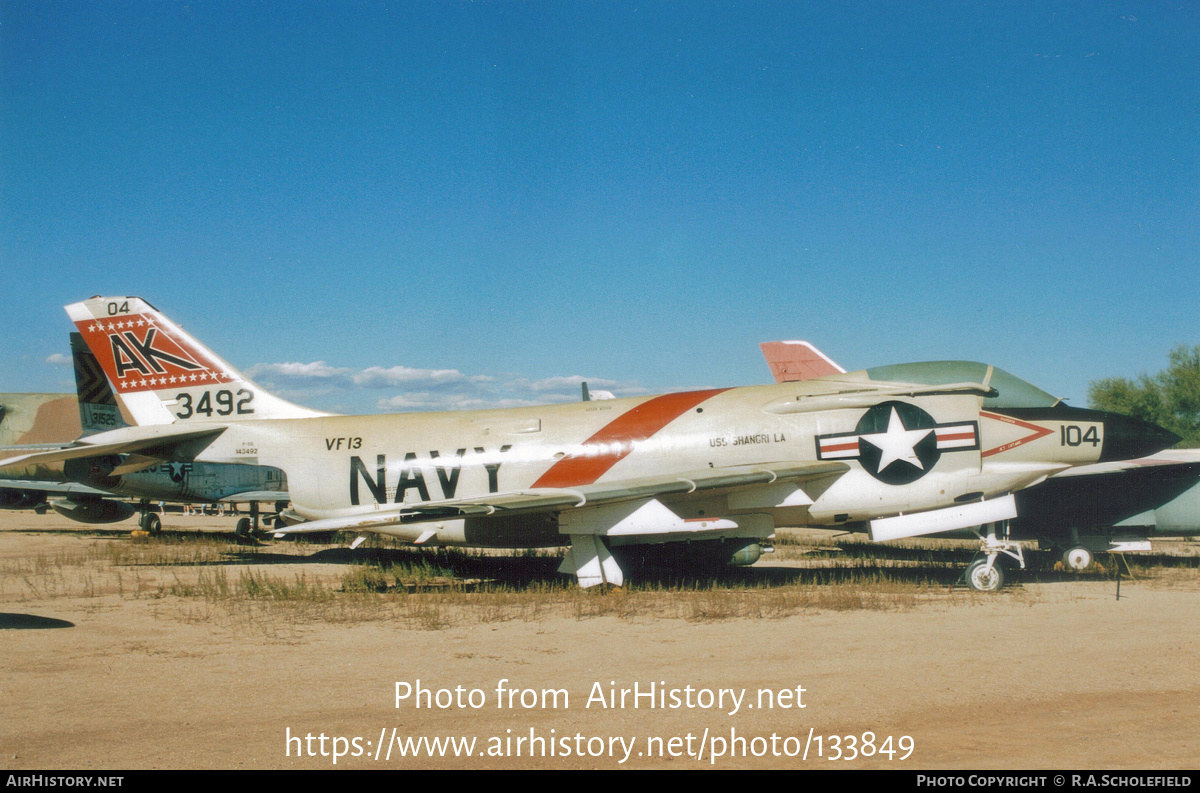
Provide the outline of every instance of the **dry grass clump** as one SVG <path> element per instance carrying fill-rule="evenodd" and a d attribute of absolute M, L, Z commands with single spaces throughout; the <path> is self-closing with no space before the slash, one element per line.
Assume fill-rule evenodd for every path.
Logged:
<path fill-rule="evenodd" d="M 857 538 L 801 535 L 781 531 L 770 564 L 712 570 L 630 569 L 626 587 L 582 590 L 568 577 L 557 574 L 561 551 L 473 551 L 414 548 L 376 539 L 354 550 L 338 545 L 281 542 L 240 544 L 229 535 L 169 533 L 139 541 L 82 536 L 73 548 L 0 561 L 0 603 L 77 597 L 99 605 L 105 598 L 154 600 L 159 613 L 191 621 L 209 621 L 231 630 L 286 639 L 323 623 L 383 621 L 405 628 L 431 630 L 477 624 L 557 618 L 675 619 L 693 622 L 776 619 L 821 611 L 898 611 L 995 601 L 996 597 L 1029 601 L 1036 596 L 1018 586 L 985 596 L 953 586 L 975 551 L 973 542 L 922 540 L 906 544 L 874 545 Z M 1200 555 L 1172 554 L 1164 586 L 1195 585 Z M 1138 580 L 1163 575 L 1157 555 L 1128 557 Z M 1051 571 L 1049 566 L 1020 575 L 1019 580 L 1056 580 L 1077 574 Z M 1116 574 L 1114 565 L 1083 574 L 1093 580 Z"/>

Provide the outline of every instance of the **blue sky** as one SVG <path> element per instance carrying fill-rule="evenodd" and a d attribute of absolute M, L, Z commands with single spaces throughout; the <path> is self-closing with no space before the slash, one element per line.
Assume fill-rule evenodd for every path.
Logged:
<path fill-rule="evenodd" d="M 227 2 L 4 2 L 0 17 L 0 391 L 71 390 L 71 369 L 52 360 L 67 349 L 64 305 L 97 293 L 146 297 L 259 382 L 316 408 L 359 412 L 515 404 L 576 398 L 579 377 L 620 394 L 768 382 L 758 341 L 808 338 L 849 369 L 903 361 L 965 358 L 992 362 L 1082 405 L 1091 379 L 1160 370 L 1171 347 L 1200 340 L 1200 23 L 1191 3 L 1015 3 Z"/>

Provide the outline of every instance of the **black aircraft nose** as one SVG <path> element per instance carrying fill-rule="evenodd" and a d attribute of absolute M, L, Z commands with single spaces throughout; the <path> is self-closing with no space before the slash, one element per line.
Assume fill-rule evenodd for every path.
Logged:
<path fill-rule="evenodd" d="M 1179 442 L 1181 438 L 1175 434 L 1157 425 L 1135 418 L 1114 413 L 1104 412 L 1104 439 L 1099 462 L 1134 459 L 1151 455 L 1168 448 Z"/>

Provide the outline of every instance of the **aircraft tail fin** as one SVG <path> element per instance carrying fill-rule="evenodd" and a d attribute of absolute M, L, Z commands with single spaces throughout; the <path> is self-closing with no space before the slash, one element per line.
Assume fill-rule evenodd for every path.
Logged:
<path fill-rule="evenodd" d="M 70 346 L 72 354 L 77 391 L 77 399 L 83 436 L 128 426 L 109 383 L 95 356 L 87 346 L 79 333 L 73 331 L 70 335 Z"/>
<path fill-rule="evenodd" d="M 807 341 L 775 341 L 761 343 L 760 347 L 777 383 L 800 381 L 837 374 L 847 371 Z"/>
<path fill-rule="evenodd" d="M 134 296 L 96 297 L 65 307 L 69 317 L 136 425 L 240 421 L 254 419 L 315 417 L 327 414 L 300 407 L 277 397 L 259 387 L 143 299 Z"/>

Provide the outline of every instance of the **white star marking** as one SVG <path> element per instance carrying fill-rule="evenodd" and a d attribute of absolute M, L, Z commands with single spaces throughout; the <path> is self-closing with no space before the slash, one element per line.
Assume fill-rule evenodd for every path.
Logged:
<path fill-rule="evenodd" d="M 907 462 L 922 470 L 925 468 L 915 453 L 915 446 L 932 432 L 932 429 L 907 430 L 893 406 L 886 432 L 860 436 L 862 439 L 882 450 L 878 470 L 882 471 L 892 463 L 898 460 Z"/>

